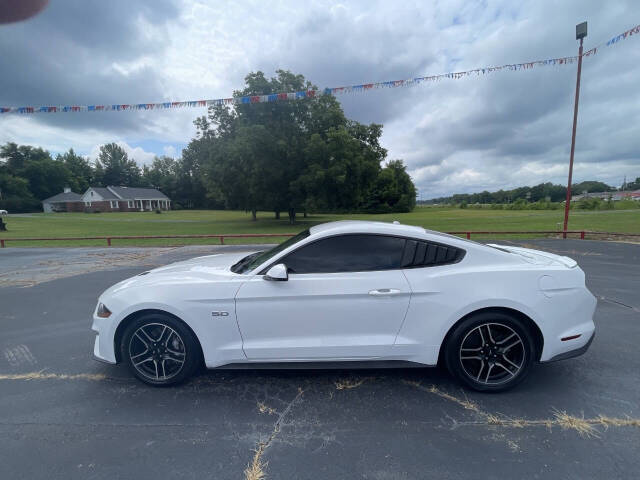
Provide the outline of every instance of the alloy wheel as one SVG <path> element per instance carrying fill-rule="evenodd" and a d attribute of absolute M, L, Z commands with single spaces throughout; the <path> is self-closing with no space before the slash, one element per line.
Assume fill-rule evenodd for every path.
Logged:
<path fill-rule="evenodd" d="M 160 323 L 148 323 L 139 327 L 131 336 L 128 347 L 128 351 L 132 366 L 144 377 L 154 381 L 166 381 L 178 375 L 184 366 L 186 358 L 186 350 L 184 341 L 176 331 L 167 325 Z"/>
<path fill-rule="evenodd" d="M 498 385 L 506 382 L 516 377 L 520 372 L 526 360 L 526 353 L 525 346 L 520 336 L 513 328 L 501 323 L 484 323 L 470 330 L 461 343 L 459 354 L 460 363 L 465 374 L 474 381 L 486 385 Z"/>

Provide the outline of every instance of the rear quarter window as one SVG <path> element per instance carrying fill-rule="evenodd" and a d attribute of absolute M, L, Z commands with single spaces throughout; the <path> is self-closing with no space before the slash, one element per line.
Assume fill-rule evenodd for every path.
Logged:
<path fill-rule="evenodd" d="M 407 239 L 402 259 L 402 268 L 415 268 L 453 264 L 462 260 L 466 253 L 464 249 L 434 242 L 418 240 Z"/>

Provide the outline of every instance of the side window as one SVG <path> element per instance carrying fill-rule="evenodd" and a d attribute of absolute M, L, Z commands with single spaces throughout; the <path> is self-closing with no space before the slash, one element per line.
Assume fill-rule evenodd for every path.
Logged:
<path fill-rule="evenodd" d="M 434 266 L 456 263 L 463 259 L 466 252 L 459 248 L 436 243 L 417 240 L 413 240 L 407 239 L 401 263 L 402 268 L 410 268 Z"/>
<path fill-rule="evenodd" d="M 288 268 L 291 273 L 322 273 L 355 272 L 400 269 L 405 239 L 394 237 L 378 235 L 357 235 L 345 235 L 326 238 L 300 248 L 285 257 L 282 261 Z"/>

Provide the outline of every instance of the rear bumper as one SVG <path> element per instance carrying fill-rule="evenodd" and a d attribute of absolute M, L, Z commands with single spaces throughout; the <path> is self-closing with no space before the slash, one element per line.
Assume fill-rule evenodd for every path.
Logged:
<path fill-rule="evenodd" d="M 547 360 L 541 363 L 546 363 L 573 358 L 581 355 L 585 353 L 589 348 L 595 336 L 595 331 L 594 331 L 588 341 L 582 346 L 573 350 L 558 354 Z"/>

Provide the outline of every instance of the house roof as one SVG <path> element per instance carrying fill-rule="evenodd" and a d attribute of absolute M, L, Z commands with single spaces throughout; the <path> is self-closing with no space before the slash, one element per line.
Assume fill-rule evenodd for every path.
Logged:
<path fill-rule="evenodd" d="M 82 200 L 82 195 L 72 192 L 68 192 L 64 193 L 59 193 L 42 201 L 47 203 L 66 202 L 78 202 Z"/>
<path fill-rule="evenodd" d="M 169 198 L 157 189 L 119 186 L 110 186 L 106 187 L 89 187 L 101 196 L 105 200 L 132 200 L 136 199 L 143 200 L 169 200 Z"/>
<path fill-rule="evenodd" d="M 123 187 L 125 186 L 109 186 L 108 189 L 122 199 L 150 199 L 157 200 L 155 199 L 169 200 L 169 198 L 157 189 L 151 188 Z"/>
<path fill-rule="evenodd" d="M 90 187 L 91 189 L 97 193 L 105 200 L 119 200 L 119 197 L 117 196 L 107 188 L 103 187 Z"/>

